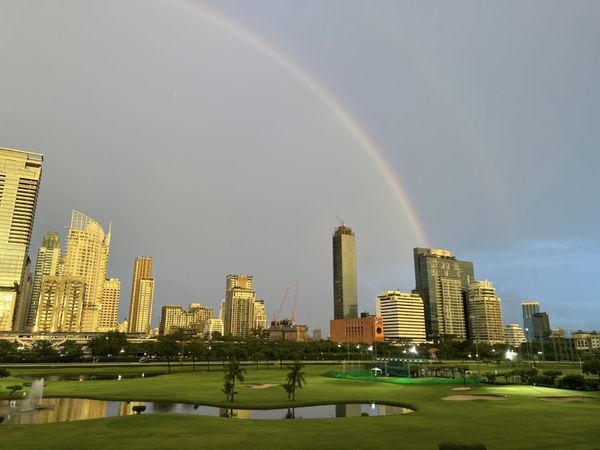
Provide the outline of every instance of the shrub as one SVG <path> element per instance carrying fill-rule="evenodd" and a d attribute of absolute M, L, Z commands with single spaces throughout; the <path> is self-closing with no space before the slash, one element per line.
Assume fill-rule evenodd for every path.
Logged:
<path fill-rule="evenodd" d="M 529 381 L 529 385 L 530 384 L 538 386 L 542 386 L 553 387 L 555 383 L 555 382 L 554 378 L 543 375 L 536 375 L 532 377 L 531 377 Z"/>
<path fill-rule="evenodd" d="M 439 445 L 439 450 L 487 450 L 486 444 L 470 441 L 442 441 Z"/>
<path fill-rule="evenodd" d="M 563 389 L 580 390 L 584 390 L 586 386 L 586 380 L 582 375 L 578 374 L 569 374 L 559 379 L 558 383 L 558 387 Z"/>
<path fill-rule="evenodd" d="M 10 376 L 10 372 L 6 369 L 2 368 L 0 368 L 0 378 L 8 377 Z"/>
<path fill-rule="evenodd" d="M 556 370 L 547 370 L 543 372 L 543 374 L 544 376 L 550 378 L 552 381 L 552 383 L 553 385 L 557 377 L 562 375 L 562 371 Z"/>
<path fill-rule="evenodd" d="M 140 414 L 146 410 L 146 406 L 144 405 L 134 405 L 132 408 L 132 410 L 134 413 L 139 415 Z"/>
<path fill-rule="evenodd" d="M 22 390 L 23 386 L 21 385 L 13 385 L 11 386 L 7 386 L 6 389 L 10 390 L 10 396 L 11 396 L 16 392 Z"/>

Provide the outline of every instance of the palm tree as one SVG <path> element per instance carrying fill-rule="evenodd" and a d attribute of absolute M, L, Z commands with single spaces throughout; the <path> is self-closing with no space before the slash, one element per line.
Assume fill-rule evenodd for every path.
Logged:
<path fill-rule="evenodd" d="M 245 369 L 243 369 L 238 361 L 235 359 L 229 363 L 224 376 L 224 384 L 225 388 L 224 391 L 229 398 L 229 401 L 233 402 L 235 393 L 235 384 L 236 380 L 243 382 L 245 378 Z"/>
<path fill-rule="evenodd" d="M 295 394 L 296 388 L 302 388 L 306 381 L 304 377 L 304 372 L 302 372 L 303 364 L 299 363 L 299 361 L 295 361 L 292 366 L 289 366 L 290 371 L 287 375 L 287 385 L 289 388 L 285 390 L 288 391 L 288 395 L 291 391 L 292 401 L 296 400 L 295 399 Z"/>

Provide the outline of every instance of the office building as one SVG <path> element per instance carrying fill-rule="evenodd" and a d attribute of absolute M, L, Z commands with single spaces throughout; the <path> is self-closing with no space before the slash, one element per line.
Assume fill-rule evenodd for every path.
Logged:
<path fill-rule="evenodd" d="M 154 298 L 154 280 L 152 277 L 152 269 L 153 261 L 151 257 L 137 257 L 134 262 L 134 267 L 132 280 L 131 297 L 128 322 L 129 324 L 129 332 L 149 334 L 151 319 L 153 302 Z"/>
<path fill-rule="evenodd" d="M 533 314 L 540 312 L 540 303 L 537 301 L 528 300 L 521 303 L 522 307 L 523 322 L 523 326 L 525 333 L 526 338 L 529 343 L 535 340 L 533 322 Z"/>
<path fill-rule="evenodd" d="M 330 340 L 340 344 L 344 343 L 363 344 L 372 344 L 375 342 L 383 342 L 384 338 L 383 321 L 381 317 L 374 316 L 363 313 L 360 318 L 344 319 L 335 319 L 330 321 Z"/>
<path fill-rule="evenodd" d="M 36 320 L 33 332 L 40 333 L 68 332 L 77 333 L 81 331 L 81 327 L 86 286 L 85 278 L 81 277 L 74 277 L 64 275 L 60 276 L 48 276 L 44 277 L 40 289 L 40 294 Z"/>
<path fill-rule="evenodd" d="M 460 261 L 456 259 L 450 251 L 438 249 L 420 248 L 414 248 L 414 259 L 416 286 L 416 291 L 421 297 L 424 304 L 427 338 L 435 340 L 442 336 L 449 336 L 463 340 L 467 338 L 467 325 L 465 319 L 468 315 L 467 293 L 470 281 L 474 281 L 474 270 L 472 262 Z"/>
<path fill-rule="evenodd" d="M 22 289 L 25 279 L 25 273 L 42 171 L 43 154 L 4 148 L 0 148 L 0 327 L 0 331 L 12 331 L 14 323 L 14 315 L 17 308 L 17 303 L 29 301 L 23 297 Z"/>
<path fill-rule="evenodd" d="M 102 308 L 100 313 L 100 317 L 98 331 L 103 332 L 117 330 L 118 311 L 120 300 L 121 284 L 119 279 L 115 278 L 109 278 L 104 280 L 103 291 Z"/>
<path fill-rule="evenodd" d="M 349 319 L 358 317 L 357 280 L 356 257 L 356 247 L 355 236 L 352 230 L 344 224 L 343 224 L 335 230 L 332 238 L 333 250 L 333 281 L 334 319 Z"/>
<path fill-rule="evenodd" d="M 111 232 L 109 225 L 109 230 L 106 234 L 100 225 L 93 219 L 77 211 L 73 211 L 70 226 L 68 232 L 67 248 L 64 260 L 63 276 L 81 278 L 85 284 L 81 317 L 80 332 L 94 332 L 98 330 L 103 297 L 103 290 L 109 254 Z"/>
<path fill-rule="evenodd" d="M 376 298 L 376 316 L 383 318 L 383 328 L 385 340 L 396 341 L 400 341 L 404 343 L 422 343 L 426 341 L 425 319 L 423 302 L 421 298 L 418 294 L 410 293 L 405 293 L 398 291 L 384 291 Z"/>
<path fill-rule="evenodd" d="M 574 341 L 576 350 L 581 351 L 592 351 L 600 349 L 600 332 L 596 331 L 587 332 L 580 330 L 571 333 L 572 337 Z"/>
<path fill-rule="evenodd" d="M 502 318 L 501 299 L 496 296 L 496 291 L 493 285 L 490 281 L 474 281 L 469 284 L 468 296 L 469 314 L 471 331 L 470 335 L 473 342 L 482 342 L 492 345 L 505 343 L 503 324 Z"/>
<path fill-rule="evenodd" d="M 31 297 L 27 314 L 25 329 L 30 330 L 35 326 L 39 299 L 40 295 L 42 282 L 43 278 L 48 276 L 53 277 L 60 275 L 60 271 L 62 270 L 60 240 L 58 232 L 48 232 L 44 237 L 38 251 L 37 256 Z"/>
<path fill-rule="evenodd" d="M 551 331 L 548 314 L 545 312 L 538 312 L 532 314 L 532 320 L 534 336 L 534 340 L 538 340 L 540 341 L 548 339 L 551 335 Z"/>
<path fill-rule="evenodd" d="M 253 331 L 260 328 L 266 329 L 266 313 L 264 309 L 264 301 L 256 299 L 256 295 L 253 286 L 253 277 L 249 275 L 239 274 L 235 275 L 228 275 L 226 281 L 226 292 L 225 301 L 223 305 L 224 331 L 225 335 L 247 337 L 251 335 Z"/>
<path fill-rule="evenodd" d="M 506 344 L 510 347 L 518 347 L 523 343 L 527 342 L 524 332 L 520 325 L 516 324 L 509 324 L 504 326 L 504 337 Z"/>
<path fill-rule="evenodd" d="M 223 321 L 220 319 L 214 318 L 210 318 L 206 321 L 204 329 L 202 334 L 208 339 L 213 339 L 214 333 L 218 333 L 219 336 L 223 336 L 224 330 Z"/>

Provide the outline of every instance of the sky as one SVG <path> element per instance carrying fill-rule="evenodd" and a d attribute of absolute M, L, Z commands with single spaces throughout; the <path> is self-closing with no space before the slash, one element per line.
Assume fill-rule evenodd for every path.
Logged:
<path fill-rule="evenodd" d="M 158 326 L 161 305 L 200 302 L 218 309 L 228 273 L 254 274 L 257 296 L 264 299 L 269 319 L 279 307 L 286 288 L 298 280 L 297 321 L 326 331 L 333 313 L 331 236 L 340 219 L 353 228 L 357 241 L 359 309 L 374 312 L 374 299 L 381 290 L 394 289 L 409 292 L 414 288 L 413 246 L 450 249 L 459 259 L 474 261 L 476 278 L 493 280 L 503 304 L 504 323 L 521 323 L 520 301 L 535 298 L 549 314 L 552 328 L 600 330 L 598 168 L 600 164 L 600 3 L 593 1 L 436 2 L 332 0 L 321 1 L 59 0 L 52 2 L 0 0 L 0 146 L 42 152 L 45 160 L 30 253 L 34 256 L 46 231 L 64 232 L 74 208 L 96 219 L 107 229 L 112 222 L 111 252 L 107 275 L 122 280 L 120 320 L 127 316 L 134 257 L 153 256 L 156 287 L 152 326 Z M 290 301 L 281 316 L 292 314 Z"/>

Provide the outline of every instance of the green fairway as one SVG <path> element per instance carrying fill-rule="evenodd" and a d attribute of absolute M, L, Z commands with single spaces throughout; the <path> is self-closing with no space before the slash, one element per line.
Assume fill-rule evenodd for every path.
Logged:
<path fill-rule="evenodd" d="M 323 403 L 364 402 L 388 402 L 407 406 L 416 410 L 414 414 L 399 416 L 288 420 L 246 420 L 178 415 L 144 415 L 39 425 L 13 425 L 0 428 L 1 448 L 38 449 L 79 449 L 83 448 L 114 449 L 186 449 L 209 448 L 214 449 L 289 448 L 375 448 L 436 449 L 440 441 L 448 439 L 483 441 L 490 449 L 594 449 L 600 444 L 600 396 L 598 392 L 578 392 L 528 386 L 475 386 L 464 392 L 451 391 L 452 385 L 412 385 L 338 379 L 322 376 L 335 367 L 309 366 L 305 369 L 308 384 L 298 392 L 296 402 L 288 402 L 285 392 L 280 386 L 263 389 L 250 389 L 252 384 L 282 384 L 285 379 L 286 369 L 248 369 L 245 382 L 235 388 L 238 392 L 234 406 L 258 408 L 296 406 Z M 220 406 L 228 405 L 222 392 L 222 373 L 214 369 L 210 372 L 188 372 L 143 379 L 47 382 L 45 395 L 121 400 L 155 400 L 189 402 Z M 453 394 L 488 394 L 508 396 L 506 401 L 446 401 L 441 398 Z M 551 403 L 538 400 L 539 396 L 571 396 L 592 396 L 595 401 Z M 0 396 L 7 397 L 6 386 L 23 382 L 16 377 L 0 379 Z M 31 373 L 32 369 L 11 369 L 12 374 Z M 94 369 L 79 369 L 80 373 L 89 373 Z M 109 373 L 121 373 L 113 367 Z M 460 386 L 462 379 L 456 379 L 456 386 Z"/>

